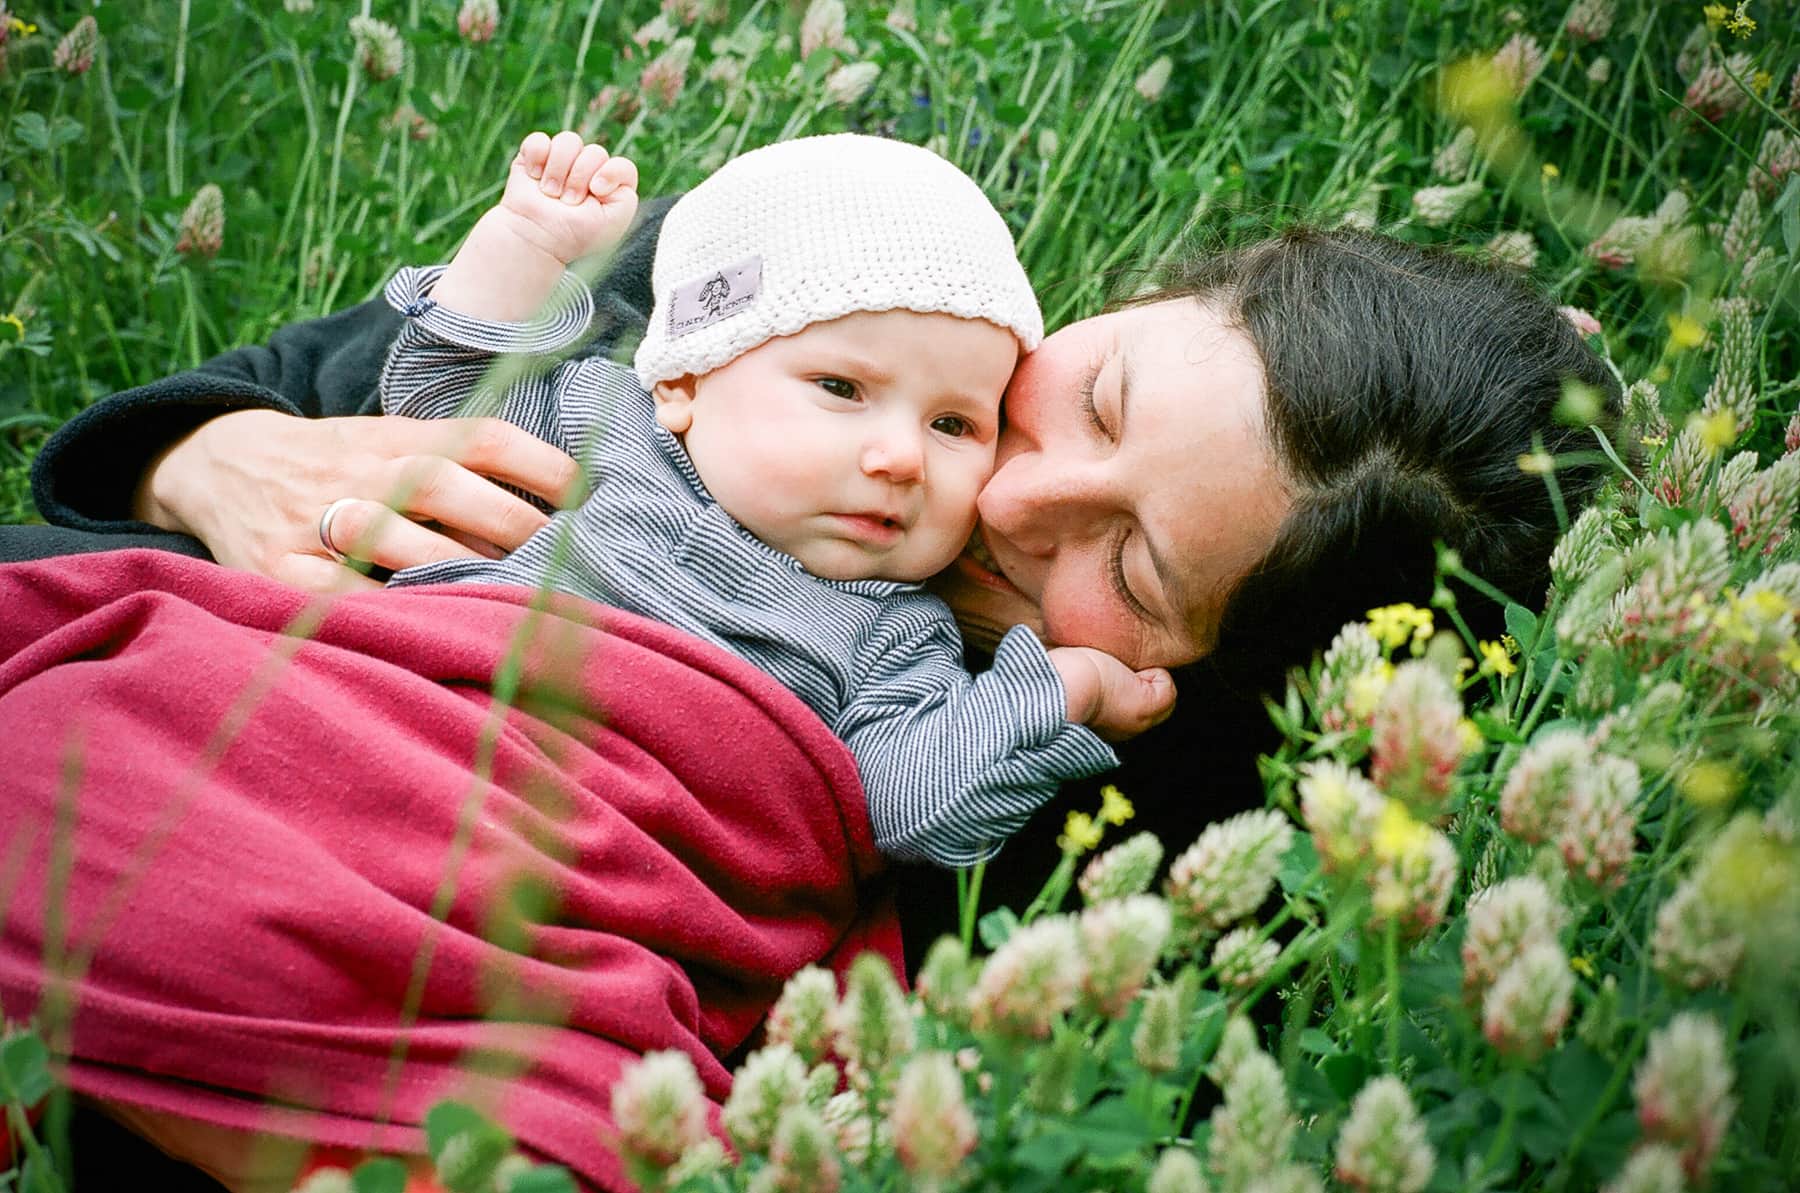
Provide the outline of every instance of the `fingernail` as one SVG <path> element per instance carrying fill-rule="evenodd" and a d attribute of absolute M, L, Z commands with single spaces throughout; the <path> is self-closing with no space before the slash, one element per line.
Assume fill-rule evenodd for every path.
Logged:
<path fill-rule="evenodd" d="M 543 188 L 546 194 L 552 197 L 556 197 L 561 194 L 561 189 L 560 185 L 554 182 L 547 182 Z"/>

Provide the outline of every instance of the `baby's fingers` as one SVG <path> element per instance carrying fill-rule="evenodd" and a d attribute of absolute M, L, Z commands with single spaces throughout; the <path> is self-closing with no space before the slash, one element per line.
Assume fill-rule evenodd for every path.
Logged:
<path fill-rule="evenodd" d="M 561 196 L 570 171 L 583 149 L 583 142 L 579 135 L 572 131 L 564 130 L 550 139 L 549 152 L 540 181 L 540 191 L 553 198 Z"/>
<path fill-rule="evenodd" d="M 550 152 L 551 140 L 547 134 L 540 131 L 534 131 L 527 136 L 521 144 L 516 161 L 532 179 L 541 178 Z"/>
<path fill-rule="evenodd" d="M 636 189 L 638 182 L 638 169 L 629 158 L 615 156 L 607 159 L 594 176 L 589 187 L 591 193 L 603 199 L 618 189 Z"/>
<path fill-rule="evenodd" d="M 582 149 L 569 170 L 566 182 L 566 188 L 562 197 L 564 202 L 573 205 L 583 203 L 589 193 L 590 184 L 608 160 L 607 150 L 596 144 L 588 144 Z"/>

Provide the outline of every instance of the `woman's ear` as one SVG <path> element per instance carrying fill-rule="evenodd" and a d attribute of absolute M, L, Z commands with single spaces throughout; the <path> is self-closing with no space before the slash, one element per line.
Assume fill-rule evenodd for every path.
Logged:
<path fill-rule="evenodd" d="M 696 389 L 696 377 L 690 375 L 657 382 L 653 388 L 658 423 L 672 434 L 679 435 L 685 434 L 692 425 L 693 415 L 692 410 Z"/>

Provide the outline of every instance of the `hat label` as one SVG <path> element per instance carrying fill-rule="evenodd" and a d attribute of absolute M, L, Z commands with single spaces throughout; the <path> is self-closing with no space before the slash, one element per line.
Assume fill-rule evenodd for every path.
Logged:
<path fill-rule="evenodd" d="M 762 263 L 761 256 L 755 256 L 694 279 L 673 290 L 669 309 L 667 335 L 671 339 L 702 329 L 749 308 L 760 291 Z"/>

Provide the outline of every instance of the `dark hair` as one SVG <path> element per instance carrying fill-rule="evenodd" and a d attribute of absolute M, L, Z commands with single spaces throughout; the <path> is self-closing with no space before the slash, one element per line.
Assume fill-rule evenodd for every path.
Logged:
<path fill-rule="evenodd" d="M 1270 549 L 1228 596 L 1211 665 L 1239 687 L 1271 689 L 1287 667 L 1305 662 L 1342 624 L 1383 603 L 1428 601 L 1433 591 L 1437 542 L 1459 552 L 1465 569 L 1527 605 L 1542 597 L 1559 522 L 1546 477 L 1521 469 L 1521 455 L 1593 451 L 1591 431 L 1556 421 L 1554 410 L 1571 378 L 1600 392 L 1610 413 L 1621 400 L 1616 379 L 1547 297 L 1518 274 L 1452 253 L 1371 234 L 1298 228 L 1250 246 L 1194 258 L 1153 299 L 1186 296 L 1212 303 L 1255 344 L 1265 370 L 1267 435 L 1293 501 Z M 1553 477 L 1571 517 L 1604 480 L 1603 458 L 1560 465 Z M 1458 592 L 1459 607 L 1478 629 L 1497 635 L 1500 609 L 1465 588 Z"/>

